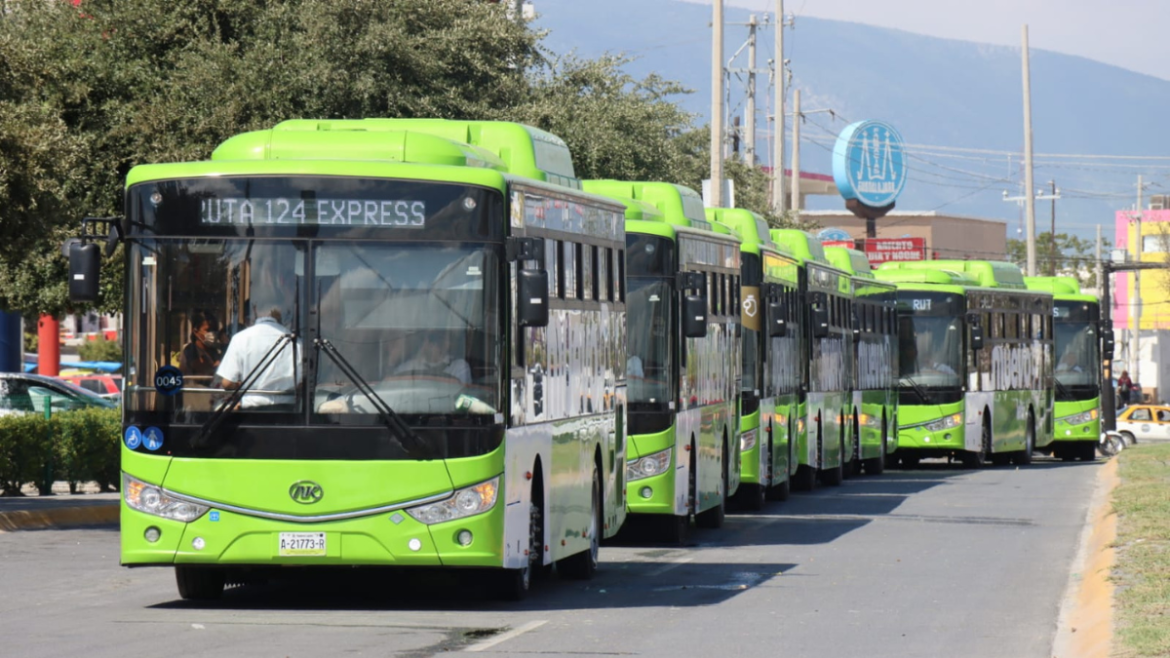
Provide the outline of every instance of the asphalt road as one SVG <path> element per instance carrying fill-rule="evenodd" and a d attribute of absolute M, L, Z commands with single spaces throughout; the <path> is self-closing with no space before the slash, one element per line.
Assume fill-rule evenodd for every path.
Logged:
<path fill-rule="evenodd" d="M 848 480 L 841 488 L 822 488 L 767 507 L 762 513 L 731 515 L 722 531 L 695 531 L 689 546 L 675 547 L 629 541 L 603 548 L 601 573 L 589 583 L 544 580 L 525 603 L 495 602 L 477 581 L 434 574 L 350 570 L 230 589 L 219 606 L 196 605 L 179 601 L 170 569 L 121 569 L 116 529 L 9 532 L 0 536 L 0 656 L 388 656 L 428 656 L 451 651 L 477 650 L 498 655 L 588 656 L 621 655 L 656 656 L 982 657 L 1049 658 L 1058 612 L 1099 465 L 1041 460 L 1029 468 L 1002 467 L 970 472 L 927 461 L 922 469 Z"/>

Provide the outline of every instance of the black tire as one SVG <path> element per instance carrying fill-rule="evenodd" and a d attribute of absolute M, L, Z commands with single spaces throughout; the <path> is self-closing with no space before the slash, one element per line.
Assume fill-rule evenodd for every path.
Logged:
<path fill-rule="evenodd" d="M 1097 450 L 1097 443 L 1085 441 L 1078 444 L 1079 452 L 1079 458 L 1083 461 L 1091 462 L 1096 460 Z"/>
<path fill-rule="evenodd" d="M 672 516 L 654 517 L 660 526 L 659 534 L 665 543 L 676 545 L 681 545 L 685 543 L 689 537 L 690 533 L 690 514 L 680 516 Z"/>
<path fill-rule="evenodd" d="M 1122 437 L 1125 441 L 1126 447 L 1133 446 L 1137 444 L 1137 440 L 1135 436 L 1131 432 L 1125 431 L 1120 432 Z"/>
<path fill-rule="evenodd" d="M 863 464 L 866 474 L 871 475 L 881 475 L 884 471 L 886 460 L 886 452 L 888 445 L 888 425 L 883 418 L 880 451 L 878 456 L 864 460 Z"/>
<path fill-rule="evenodd" d="M 850 451 L 851 457 L 849 461 L 845 463 L 844 474 L 844 478 L 850 478 L 862 475 L 863 467 L 861 457 L 861 438 L 858 419 L 855 415 L 853 418 L 853 435 L 852 448 Z"/>
<path fill-rule="evenodd" d="M 596 465 L 593 472 L 591 507 L 590 549 L 567 557 L 557 562 L 557 570 L 565 578 L 575 580 L 591 580 L 596 572 L 598 564 L 601 536 L 603 525 L 602 517 L 603 511 L 600 476 Z"/>
<path fill-rule="evenodd" d="M 536 478 L 533 482 L 533 492 L 532 501 L 529 506 L 529 537 L 528 560 L 524 567 L 517 569 L 505 569 L 499 575 L 499 587 L 498 592 L 501 599 L 512 601 L 519 601 L 525 599 L 531 590 L 532 580 L 537 567 L 543 564 L 543 512 L 541 502 L 543 497 L 537 497 L 536 490 L 543 480 Z"/>
<path fill-rule="evenodd" d="M 839 455 L 838 464 L 834 467 L 828 469 L 824 469 L 819 472 L 820 478 L 822 483 L 828 486 L 840 486 L 844 478 L 845 463 L 845 450 L 844 431 L 839 432 Z"/>
<path fill-rule="evenodd" d="M 1033 455 L 1035 444 L 1035 422 L 1033 414 L 1029 411 L 1029 418 L 1026 433 L 1025 445 L 1024 449 L 1014 454 L 1010 460 L 1017 465 L 1030 465 L 1033 460 Z"/>
<path fill-rule="evenodd" d="M 981 449 L 977 452 L 963 452 L 960 457 L 964 466 L 968 468 L 981 468 L 985 466 L 988 461 L 991 452 L 992 438 L 992 432 L 991 427 L 985 410 L 985 417 L 982 425 L 981 442 Z"/>
<path fill-rule="evenodd" d="M 215 601 L 221 599 L 226 584 L 226 574 L 223 569 L 194 566 L 175 566 L 176 581 L 180 597 L 186 600 L 205 601 Z"/>
<path fill-rule="evenodd" d="M 708 529 L 717 529 L 722 527 L 725 519 L 728 496 L 727 491 L 729 481 L 728 472 L 728 463 L 729 453 L 726 440 L 724 439 L 722 453 L 723 457 L 721 467 L 721 488 L 719 504 L 712 508 L 696 514 L 695 523 L 697 527 Z"/>

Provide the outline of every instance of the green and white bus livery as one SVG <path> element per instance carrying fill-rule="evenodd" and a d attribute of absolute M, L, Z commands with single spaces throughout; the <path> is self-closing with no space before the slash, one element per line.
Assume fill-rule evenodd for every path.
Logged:
<path fill-rule="evenodd" d="M 771 235 L 774 241 L 789 250 L 800 266 L 801 280 L 799 303 L 805 308 L 803 333 L 807 338 L 804 356 L 799 362 L 803 367 L 803 387 L 806 392 L 799 412 L 805 420 L 805 430 L 798 434 L 795 455 L 798 465 L 792 485 L 800 491 L 813 488 L 818 477 L 826 485 L 838 486 L 844 478 L 845 462 L 852 453 L 852 431 L 846 431 L 846 418 L 852 415 L 853 328 L 852 315 L 852 282 L 847 273 L 830 265 L 819 242 L 807 232 L 790 229 L 771 229 Z"/>
<path fill-rule="evenodd" d="M 846 475 L 859 474 L 863 467 L 868 474 L 881 474 L 884 470 L 886 461 L 897 449 L 896 431 L 897 423 L 897 364 L 895 347 L 897 342 L 896 295 L 894 285 L 876 281 L 868 259 L 861 251 L 840 247 L 825 247 L 827 260 L 851 275 L 853 292 L 852 316 L 854 337 L 853 363 L 852 458 L 846 466 Z"/>
<path fill-rule="evenodd" d="M 1100 436 L 1101 370 L 1102 358 L 1099 332 L 1100 318 L 1100 303 L 1097 297 L 1082 292 L 1079 281 L 1073 277 L 1026 277 L 1026 284 L 1031 289 L 1048 291 L 1054 295 L 1055 383 L 1055 426 L 1054 441 L 1051 446 L 1053 455 L 1067 461 L 1078 459 L 1090 462 L 1096 458 L 1096 445 Z"/>
<path fill-rule="evenodd" d="M 291 121 L 226 140 L 206 162 L 137 166 L 126 182 L 126 217 L 114 227 L 126 243 L 126 371 L 121 519 L 121 564 L 174 566 L 183 598 L 218 599 L 225 585 L 274 568 L 366 565 L 491 568 L 508 596 L 523 596 L 535 567 L 556 564 L 563 576 L 588 578 L 596 567 L 600 539 L 616 533 L 624 519 L 624 297 L 622 269 L 625 237 L 620 204 L 579 191 L 566 146 L 556 136 L 519 124 L 430 120 Z M 71 283 L 78 298 L 95 298 L 96 243 L 73 247 Z M 202 328 L 208 356 L 224 360 L 217 367 L 187 359 L 191 333 Z"/>
<path fill-rule="evenodd" d="M 706 220 L 700 195 L 687 188 L 663 182 L 584 181 L 584 190 L 625 202 L 626 272 L 628 291 L 628 429 L 627 498 L 630 514 L 657 526 L 660 535 L 671 541 L 682 541 L 693 515 L 697 526 L 713 528 L 722 526 L 728 498 L 736 492 L 740 476 L 740 444 L 736 413 L 740 382 L 740 241 L 736 236 L 721 234 Z"/>
<path fill-rule="evenodd" d="M 1019 267 L 1007 262 L 939 261 L 884 263 L 876 273 L 878 279 L 895 283 L 898 289 L 900 385 L 898 455 L 903 465 L 915 466 L 921 458 L 958 456 L 968 467 L 981 466 L 984 462 L 1030 464 L 1034 449 L 1045 449 L 1052 441 L 1052 295 L 1046 292 L 1027 290 Z"/>
<path fill-rule="evenodd" d="M 766 500 L 786 500 L 795 468 L 793 437 L 797 434 L 800 385 L 801 334 L 800 305 L 797 301 L 800 278 L 797 263 L 788 252 L 772 241 L 767 225 L 761 217 L 745 209 L 707 208 L 707 218 L 735 231 L 741 237 L 742 285 L 742 359 L 743 367 L 740 403 L 741 483 L 737 498 L 740 505 L 751 510 L 759 510 Z"/>

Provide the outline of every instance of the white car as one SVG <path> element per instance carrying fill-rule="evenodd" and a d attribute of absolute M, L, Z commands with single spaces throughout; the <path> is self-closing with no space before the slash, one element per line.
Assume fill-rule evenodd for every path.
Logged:
<path fill-rule="evenodd" d="M 1118 432 L 1125 437 L 1127 444 L 1154 443 L 1170 442 L 1170 407 L 1157 405 L 1138 404 L 1129 406 L 1119 414 L 1116 423 Z"/>

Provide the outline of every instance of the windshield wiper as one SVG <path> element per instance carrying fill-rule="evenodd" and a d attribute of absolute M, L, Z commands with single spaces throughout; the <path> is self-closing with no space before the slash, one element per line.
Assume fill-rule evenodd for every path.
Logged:
<path fill-rule="evenodd" d="M 435 457 L 434 452 L 426 442 L 414 432 L 396 412 L 374 391 L 370 385 L 353 367 L 328 339 L 318 338 L 313 341 L 319 352 L 324 351 L 341 371 L 356 385 L 359 390 L 372 404 L 386 426 L 408 452 L 412 452 L 406 445 L 411 446 L 426 458 L 431 459 Z"/>
<path fill-rule="evenodd" d="M 900 379 L 910 385 L 913 390 L 925 404 L 931 404 L 931 398 L 923 388 L 912 378 L 908 376 L 904 376 Z"/>
<path fill-rule="evenodd" d="M 1057 388 L 1057 400 L 1075 400 L 1075 398 L 1067 387 L 1061 383 L 1059 379 L 1054 376 L 1054 381 Z"/>
<path fill-rule="evenodd" d="M 296 333 L 287 333 L 278 338 L 252 369 L 243 377 L 241 382 L 228 398 L 215 410 L 210 418 L 203 424 L 191 443 L 193 447 L 203 447 L 210 444 L 210 439 L 224 419 L 229 411 L 235 408 L 245 394 L 254 387 L 260 375 L 273 363 L 283 347 L 296 339 Z"/>

